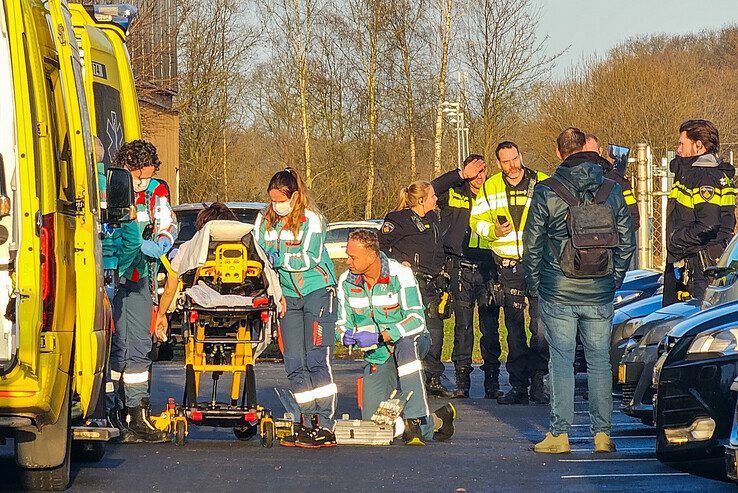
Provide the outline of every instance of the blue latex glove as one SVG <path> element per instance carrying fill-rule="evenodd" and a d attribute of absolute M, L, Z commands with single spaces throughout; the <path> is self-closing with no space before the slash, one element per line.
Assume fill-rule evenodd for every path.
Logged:
<path fill-rule="evenodd" d="M 173 245 L 169 238 L 165 236 L 161 236 L 157 241 L 157 243 L 161 249 L 162 253 L 162 254 L 166 254 L 171 249 Z"/>
<path fill-rule="evenodd" d="M 155 242 L 150 240 L 143 240 L 141 246 L 141 252 L 148 257 L 152 258 L 157 259 L 163 254 L 161 246 Z"/>
<path fill-rule="evenodd" d="M 271 265 L 276 268 L 277 266 L 277 262 L 279 258 L 279 256 L 278 252 L 272 251 L 268 251 L 270 252 L 267 252 L 268 259 Z"/>
<path fill-rule="evenodd" d="M 368 332 L 362 331 L 354 334 L 353 338 L 356 342 L 357 345 L 361 348 L 365 348 L 373 346 L 378 344 L 378 334 L 375 332 Z"/>
<path fill-rule="evenodd" d="M 348 347 L 357 344 L 357 342 L 354 336 L 353 330 L 350 329 L 345 332 L 344 333 L 342 337 L 342 344 Z"/>

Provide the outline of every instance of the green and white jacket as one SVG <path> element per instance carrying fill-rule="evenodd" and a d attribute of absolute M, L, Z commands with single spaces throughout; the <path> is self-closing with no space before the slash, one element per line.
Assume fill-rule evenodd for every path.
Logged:
<path fill-rule="evenodd" d="M 337 292 L 338 306 L 338 315 L 336 337 L 340 341 L 347 329 L 355 332 L 366 331 L 378 333 L 388 330 L 392 340 L 388 343 L 379 343 L 377 348 L 365 352 L 365 361 L 375 364 L 382 364 L 389 358 L 393 350 L 394 343 L 404 337 L 413 336 L 426 331 L 425 312 L 417 282 L 411 269 L 388 257 L 381 252 L 381 269 L 380 276 L 375 285 L 369 291 L 363 275 L 356 275 L 346 270 L 339 279 Z"/>

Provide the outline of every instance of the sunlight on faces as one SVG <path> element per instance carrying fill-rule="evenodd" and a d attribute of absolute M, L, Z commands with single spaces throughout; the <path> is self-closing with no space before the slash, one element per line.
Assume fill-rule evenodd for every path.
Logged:
<path fill-rule="evenodd" d="M 378 254 L 371 249 L 366 247 L 359 241 L 349 239 L 346 246 L 347 264 L 352 274 L 358 275 L 365 274 L 369 269 L 378 259 Z"/>
<path fill-rule="evenodd" d="M 291 198 L 281 190 L 276 188 L 268 191 L 271 201 L 275 203 L 281 203 L 289 201 Z"/>
<path fill-rule="evenodd" d="M 702 142 L 698 140 L 696 141 L 692 140 L 688 137 L 686 132 L 681 132 L 679 138 L 676 154 L 681 157 L 689 157 L 698 156 L 704 154 L 706 150 Z"/>
<path fill-rule="evenodd" d="M 425 199 L 423 203 L 424 209 L 427 212 L 432 210 L 436 208 L 437 201 L 437 197 L 434 189 L 431 185 L 427 190 Z"/>
<path fill-rule="evenodd" d="M 522 162 L 520 154 L 516 148 L 504 148 L 499 150 L 498 155 L 499 153 L 498 163 L 501 170 L 506 177 L 511 180 L 516 180 L 521 177 L 523 170 Z"/>
<path fill-rule="evenodd" d="M 485 168 L 474 178 L 470 181 L 470 185 L 473 190 L 477 190 L 481 189 L 487 177 L 486 168 Z"/>
<path fill-rule="evenodd" d="M 131 170 L 131 175 L 134 180 L 141 180 L 151 178 L 155 174 L 156 170 L 155 166 L 150 165 L 136 170 Z"/>

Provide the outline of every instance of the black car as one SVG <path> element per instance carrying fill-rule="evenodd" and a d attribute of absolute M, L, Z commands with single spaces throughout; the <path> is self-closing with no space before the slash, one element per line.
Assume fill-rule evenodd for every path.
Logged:
<path fill-rule="evenodd" d="M 621 405 L 624 413 L 639 419 L 645 424 L 653 425 L 653 397 L 656 389 L 652 386 L 653 369 L 658 357 L 658 347 L 660 343 L 670 330 L 683 320 L 699 311 L 699 302 L 695 301 L 690 302 L 678 303 L 662 308 L 642 319 L 640 324 L 626 342 L 624 356 L 617 367 L 618 373 L 618 379 L 622 392 Z"/>
<path fill-rule="evenodd" d="M 731 435 L 736 407 L 736 392 L 731 388 L 738 373 L 738 300 L 696 314 L 676 325 L 662 343 L 660 351 L 666 350 L 659 358 L 654 369 L 654 381 L 657 385 L 657 392 L 654 404 L 654 414 L 657 431 L 656 452 L 658 459 L 665 462 L 686 461 L 723 457 Z"/>

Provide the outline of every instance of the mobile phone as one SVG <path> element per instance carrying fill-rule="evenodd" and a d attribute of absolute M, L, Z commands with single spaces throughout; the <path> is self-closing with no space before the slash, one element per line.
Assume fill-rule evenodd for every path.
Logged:
<path fill-rule="evenodd" d="M 499 223 L 501 224 L 505 224 L 509 221 L 507 217 L 503 215 L 498 215 L 497 218 Z"/>
<path fill-rule="evenodd" d="M 607 152 L 609 157 L 613 160 L 613 167 L 619 175 L 624 177 L 626 173 L 630 149 L 627 147 L 609 143 Z"/>

